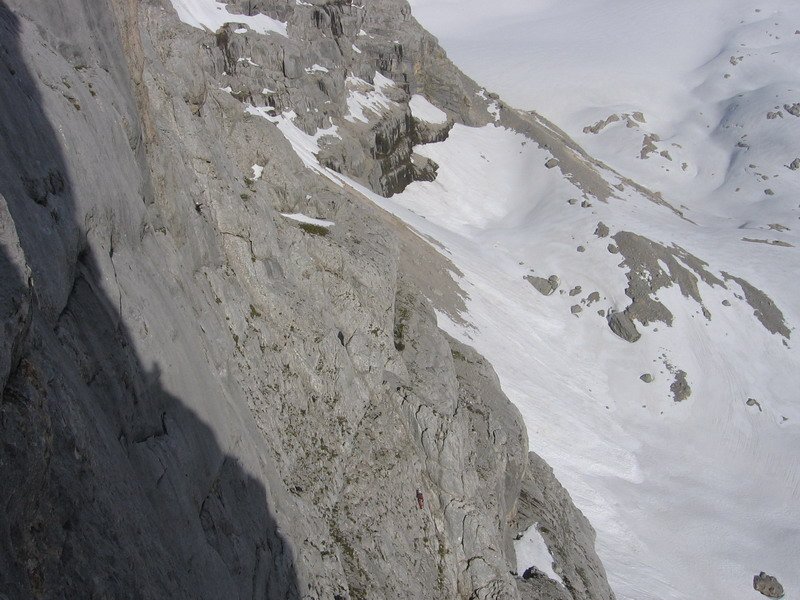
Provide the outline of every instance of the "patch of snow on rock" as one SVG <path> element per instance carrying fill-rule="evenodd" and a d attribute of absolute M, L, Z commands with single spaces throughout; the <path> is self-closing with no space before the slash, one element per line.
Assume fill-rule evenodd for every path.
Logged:
<path fill-rule="evenodd" d="M 535 523 L 525 531 L 521 538 L 515 541 L 514 544 L 517 560 L 517 571 L 521 576 L 529 567 L 533 566 L 541 571 L 551 579 L 563 585 L 563 581 L 559 575 L 554 571 L 554 559 L 543 537 L 537 527 L 538 523 Z"/>
<path fill-rule="evenodd" d="M 431 103 L 424 97 L 418 94 L 416 94 L 411 97 L 409 104 L 411 110 L 412 116 L 422 121 L 437 124 L 444 124 L 447 120 L 447 114 L 443 111 Z"/>
<path fill-rule="evenodd" d="M 262 14 L 250 16 L 228 12 L 226 4 L 215 0 L 171 0 L 173 7 L 176 11 L 180 20 L 190 26 L 215 32 L 228 23 L 240 23 L 246 26 L 254 32 L 263 34 L 274 33 L 287 37 L 287 24 Z"/>

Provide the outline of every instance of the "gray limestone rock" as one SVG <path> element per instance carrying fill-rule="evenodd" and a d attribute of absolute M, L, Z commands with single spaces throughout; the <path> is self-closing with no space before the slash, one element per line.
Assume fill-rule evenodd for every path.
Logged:
<path fill-rule="evenodd" d="M 602 222 L 598 222 L 597 226 L 594 233 L 598 238 L 604 238 L 608 236 L 610 232 L 609 228 Z"/>
<path fill-rule="evenodd" d="M 538 600 L 571 600 L 571 596 L 568 590 L 550 578 L 534 566 L 530 566 L 522 575 L 517 584 L 520 594 L 524 598 L 534 598 Z"/>
<path fill-rule="evenodd" d="M 645 373 L 640 376 L 640 379 L 645 383 L 651 383 L 654 379 L 653 375 L 649 373 Z"/>
<path fill-rule="evenodd" d="M 545 166 L 546 168 L 550 169 L 554 168 L 559 165 L 559 160 L 555 158 L 551 158 L 546 161 Z"/>
<path fill-rule="evenodd" d="M 674 402 L 680 402 L 686 400 L 691 396 L 692 391 L 690 385 L 688 384 L 686 371 L 678 370 L 674 375 L 673 383 L 669 386 L 672 393 Z"/>
<path fill-rule="evenodd" d="M 785 104 L 784 109 L 790 114 L 796 117 L 800 117 L 800 103 L 794 103 L 792 104 Z"/>
<path fill-rule="evenodd" d="M 582 312 L 583 308 L 578 304 L 576 304 L 571 306 L 570 310 L 571 314 L 576 315 L 577 315 Z"/>
<path fill-rule="evenodd" d="M 635 325 L 629 316 L 624 312 L 613 312 L 608 315 L 607 320 L 612 331 L 619 337 L 626 341 L 633 343 L 639 340 L 641 336 Z"/>
<path fill-rule="evenodd" d="M 558 289 L 560 282 L 559 278 L 555 275 L 551 275 L 547 279 L 540 277 L 529 275 L 525 277 L 525 278 L 534 288 L 542 294 L 548 296 Z"/>
<path fill-rule="evenodd" d="M 782 312 L 771 298 L 770 298 L 763 292 L 745 280 L 723 271 L 722 276 L 727 280 L 733 281 L 739 285 L 744 293 L 745 299 L 754 311 L 753 314 L 767 330 L 774 334 L 779 334 L 788 340 L 792 334 L 786 323 Z"/>
<path fill-rule="evenodd" d="M 771 598 L 782 598 L 784 595 L 784 589 L 775 576 L 768 575 L 763 571 L 754 577 L 753 582 L 753 588 L 765 596 Z"/>

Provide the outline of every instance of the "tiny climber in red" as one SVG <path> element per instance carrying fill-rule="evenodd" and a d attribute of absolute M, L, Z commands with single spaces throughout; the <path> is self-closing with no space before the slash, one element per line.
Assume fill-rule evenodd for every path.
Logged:
<path fill-rule="evenodd" d="M 422 493 L 418 488 L 416 491 L 416 497 L 419 509 L 423 509 L 424 507 L 424 497 Z"/>

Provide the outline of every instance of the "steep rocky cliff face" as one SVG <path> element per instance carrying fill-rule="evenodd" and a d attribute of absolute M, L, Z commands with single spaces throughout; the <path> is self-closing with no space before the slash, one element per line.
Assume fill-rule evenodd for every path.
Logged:
<path fill-rule="evenodd" d="M 528 447 L 525 429 L 485 360 L 438 330 L 433 306 L 456 315 L 461 297 L 443 256 L 349 188 L 307 163 L 298 149 L 312 137 L 322 162 L 387 195 L 416 179 L 435 177 L 435 166 L 414 158 L 412 145 L 443 138 L 454 120 L 478 124 L 490 118 L 477 87 L 452 67 L 434 40 L 415 23 L 405 2 L 384 0 L 363 7 L 341 2 L 238 2 L 227 8 L 287 21 L 288 36 L 255 33 L 234 23 L 210 32 L 181 23 L 170 1 L 0 0 L 0 320 L 0 481 L 0 598 L 21 598 L 613 598 L 593 548 L 593 532 Z M 516 577 L 512 538 L 535 522 L 542 527 L 566 585 L 543 593 Z M 448 113 L 443 123 L 426 123 L 412 115 L 408 99 L 422 91 Z M 358 119 L 348 101 L 357 86 L 365 96 L 380 95 L 379 108 Z M 322 225 L 285 218 L 281 213 L 301 213 L 328 220 Z M 327 142 L 314 133 L 335 126 Z"/>

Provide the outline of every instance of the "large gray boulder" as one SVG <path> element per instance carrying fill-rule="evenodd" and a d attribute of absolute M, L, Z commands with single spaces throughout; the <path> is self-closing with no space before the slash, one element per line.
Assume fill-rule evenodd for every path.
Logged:
<path fill-rule="evenodd" d="M 758 575 L 754 576 L 753 585 L 754 589 L 763 595 L 770 598 L 782 598 L 784 595 L 784 591 L 783 587 L 779 582 L 776 577 L 769 575 L 762 571 Z"/>

